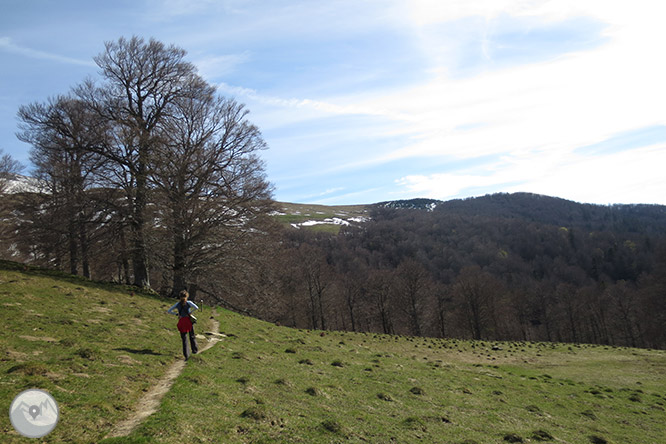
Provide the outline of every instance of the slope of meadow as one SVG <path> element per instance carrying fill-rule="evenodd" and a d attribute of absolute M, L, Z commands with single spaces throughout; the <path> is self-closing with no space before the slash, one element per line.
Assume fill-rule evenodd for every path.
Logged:
<path fill-rule="evenodd" d="M 369 217 L 370 209 L 370 205 L 329 206 L 310 204 L 301 204 L 278 202 L 275 204 L 276 210 L 273 214 L 274 218 L 283 225 L 295 228 L 303 228 L 336 234 L 340 231 L 341 226 L 351 224 L 357 224 L 365 220 Z"/>
<path fill-rule="evenodd" d="M 9 406 L 15 396 L 23 390 L 37 388 L 50 392 L 58 403 L 61 415 L 58 424 L 52 433 L 41 439 L 45 442 L 99 442 L 108 432 L 112 425 L 129 415 L 140 396 L 163 375 L 167 367 L 177 359 L 182 359 L 179 334 L 175 328 L 176 319 L 164 312 L 174 301 L 149 294 L 134 293 L 134 289 L 115 285 L 93 283 L 63 274 L 25 268 L 16 264 L 0 261 L 0 294 L 5 328 L 0 339 L 0 400 L 5 411 L 0 417 L 1 443 L 35 442 L 16 433 L 9 420 Z"/>
<path fill-rule="evenodd" d="M 193 358 L 159 410 L 131 436 L 133 442 L 181 442 L 184 436 L 190 442 L 272 443 L 389 442 L 470 443 L 522 442 L 615 443 L 657 443 L 663 438 L 666 397 L 666 352 L 541 343 L 496 343 L 397 337 L 383 335 L 303 331 L 279 327 L 228 312 L 221 312 L 222 330 L 230 336 L 205 354 Z"/>
<path fill-rule="evenodd" d="M 552 442 L 567 443 L 662 443 L 666 412 L 666 351 L 546 343 L 499 343 L 416 338 L 369 334 L 293 330 L 218 309 L 215 315 L 228 337 L 204 353 L 192 357 L 158 409 L 128 437 L 103 439 L 115 423 L 131 415 L 138 399 L 180 355 L 179 340 L 172 318 L 162 314 L 171 301 L 148 295 L 131 295 L 130 290 L 32 270 L 5 269 L 0 274 L 6 329 L 1 341 L 0 397 L 6 410 L 14 396 L 26 388 L 41 388 L 53 394 L 62 410 L 59 425 L 43 442 L 168 443 L 192 442 L 239 443 L 326 443 L 341 442 L 406 443 L 413 442 L 446 443 Z M 6 414 L 0 416 L 3 442 L 31 442 L 14 432 Z"/>

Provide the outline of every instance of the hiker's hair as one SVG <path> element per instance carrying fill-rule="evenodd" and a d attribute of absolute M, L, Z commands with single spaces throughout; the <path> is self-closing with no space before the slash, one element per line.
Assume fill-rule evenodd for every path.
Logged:
<path fill-rule="evenodd" d="M 180 298 L 189 298 L 189 292 L 188 294 L 187 290 L 182 290 L 179 295 Z"/>

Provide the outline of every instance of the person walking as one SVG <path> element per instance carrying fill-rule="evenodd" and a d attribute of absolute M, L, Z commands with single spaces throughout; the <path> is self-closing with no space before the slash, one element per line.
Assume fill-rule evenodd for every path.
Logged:
<path fill-rule="evenodd" d="M 180 333 L 182 341 L 183 353 L 186 361 L 189 357 L 188 343 L 187 337 L 189 333 L 189 342 L 191 347 L 191 351 L 194 355 L 198 352 L 198 348 L 194 331 L 192 320 L 189 313 L 191 313 L 199 308 L 196 304 L 188 300 L 189 294 L 186 290 L 180 291 L 180 300 L 166 311 L 170 314 L 179 316 L 177 327 Z"/>

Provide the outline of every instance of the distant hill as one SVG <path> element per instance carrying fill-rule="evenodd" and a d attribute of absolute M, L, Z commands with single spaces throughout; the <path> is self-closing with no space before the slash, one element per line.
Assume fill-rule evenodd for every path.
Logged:
<path fill-rule="evenodd" d="M 411 209 L 432 211 L 439 205 L 443 204 L 443 201 L 433 199 L 419 198 L 404 200 L 400 200 L 381 202 L 373 205 L 384 208 L 403 209 Z"/>
<path fill-rule="evenodd" d="M 374 205 L 375 208 L 410 209 L 433 211 L 464 216 L 478 216 L 509 219 L 522 219 L 526 221 L 565 227 L 582 227 L 592 230 L 619 230 L 632 232 L 641 231 L 652 233 L 666 233 L 666 206 L 645 204 L 625 204 L 605 205 L 585 204 L 550 196 L 528 193 L 498 193 L 479 197 L 442 201 L 430 199 L 417 199 L 382 202 Z"/>
<path fill-rule="evenodd" d="M 585 226 L 596 229 L 631 228 L 630 224 L 639 224 L 644 227 L 653 226 L 662 232 L 666 225 L 666 206 L 641 204 L 618 204 L 605 206 L 601 205 L 585 204 L 554 197 L 528 193 L 516 193 L 512 194 L 500 193 L 476 198 L 460 200 L 452 200 L 438 205 L 438 211 L 456 212 L 469 215 L 482 214 L 500 217 L 519 217 L 529 221 L 564 226 Z"/>
<path fill-rule="evenodd" d="M 367 221 L 373 211 L 388 210 L 419 210 L 452 214 L 468 217 L 487 217 L 507 219 L 518 219 L 562 227 L 578 227 L 596 231 L 617 230 L 633 232 L 666 233 L 666 206 L 647 204 L 622 204 L 606 205 L 586 204 L 555 197 L 522 192 L 520 193 L 500 193 L 470 198 L 445 201 L 425 198 L 385 201 L 363 205 L 343 206 L 333 206 L 287 203 L 278 203 L 281 212 L 275 213 L 281 221 L 291 223 L 295 228 L 308 227 L 321 231 L 338 232 L 340 227 Z"/>

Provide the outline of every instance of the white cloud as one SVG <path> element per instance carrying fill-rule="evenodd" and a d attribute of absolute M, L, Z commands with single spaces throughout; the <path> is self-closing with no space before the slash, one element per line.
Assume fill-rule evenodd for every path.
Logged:
<path fill-rule="evenodd" d="M 531 177 L 525 185 L 516 185 L 504 188 L 508 192 L 524 191 L 527 185 L 529 191 L 536 193 L 562 197 L 577 201 L 603 204 L 616 203 L 652 203 L 666 205 L 666 177 L 663 173 L 663 165 L 666 165 L 666 145 L 664 143 L 603 156 L 574 156 L 543 171 L 542 174 Z"/>
<path fill-rule="evenodd" d="M 634 128 L 666 123 L 666 115 L 661 111 L 666 95 L 661 81 L 666 75 L 666 66 L 658 56 L 656 42 L 651 39 L 641 42 L 643 53 L 624 43 L 636 37 L 629 35 L 593 52 L 571 54 L 556 60 L 489 73 L 466 79 L 453 80 L 440 76 L 427 84 L 376 99 L 366 106 L 389 110 L 386 116 L 410 115 L 409 121 L 415 132 L 423 136 L 421 141 L 391 154 L 394 158 L 451 154 L 462 157 L 469 157 L 517 150 L 574 147 L 609 138 L 614 134 Z M 456 128 L 478 126 L 473 130 L 460 131 Z"/>
<path fill-rule="evenodd" d="M 529 192 L 560 197 L 581 202 L 606 204 L 611 203 L 654 203 L 666 205 L 666 196 L 663 191 L 666 187 L 666 177 L 663 173 L 663 167 L 666 163 L 666 143 L 611 154 L 598 156 L 558 152 L 534 153 L 521 157 L 508 157 L 488 166 L 473 171 L 423 175 L 408 175 L 396 181 L 409 197 L 426 197 L 444 200 L 474 194 L 473 190 L 493 187 L 496 191 L 511 192 Z"/>
<path fill-rule="evenodd" d="M 609 23 L 610 41 L 605 45 L 589 51 L 566 54 L 552 60 L 483 73 L 470 78 L 453 79 L 441 74 L 420 85 L 354 96 L 341 96 L 322 99 L 266 96 L 255 91 L 230 87 L 225 88 L 267 105 L 308 111 L 293 116 L 309 116 L 306 112 L 314 111 L 332 115 L 369 115 L 387 118 L 396 134 L 414 134 L 414 143 L 376 160 L 381 161 L 418 156 L 438 156 L 443 154 L 466 158 L 492 154 L 538 149 L 569 149 L 607 139 L 620 132 L 666 122 L 661 106 L 666 100 L 666 88 L 662 88 L 662 79 L 666 77 L 666 65 L 659 56 L 661 42 L 666 40 L 666 28 L 652 18 L 655 12 L 649 8 L 635 14 L 636 5 L 625 4 L 620 10 L 613 2 L 567 2 L 530 1 L 444 2 L 424 0 L 409 3 L 413 22 L 420 26 L 477 15 L 492 16 L 509 13 L 553 20 L 568 18 L 583 12 L 616 22 Z"/>
<path fill-rule="evenodd" d="M 223 77 L 237 70 L 240 66 L 249 61 L 251 57 L 248 51 L 237 54 L 230 54 L 215 56 L 202 57 L 195 61 L 194 63 L 198 70 L 199 74 L 209 81 Z"/>
<path fill-rule="evenodd" d="M 417 135 L 414 142 L 384 156 L 380 161 L 447 156 L 471 159 L 482 156 L 504 156 L 504 165 L 478 165 L 472 170 L 426 175 L 406 175 L 395 183 L 414 196 L 421 195 L 443 199 L 458 196 L 468 189 L 504 186 L 503 191 L 527 190 L 590 202 L 666 202 L 663 192 L 666 184 L 655 165 L 663 165 L 666 158 L 660 151 L 664 147 L 653 147 L 600 157 L 584 157 L 574 154 L 576 148 L 604 141 L 624 132 L 666 123 L 663 107 L 666 97 L 663 81 L 666 76 L 666 64 L 660 56 L 662 42 L 666 40 L 666 30 L 658 18 L 660 7 L 656 2 L 637 5 L 623 2 L 577 2 L 562 6 L 561 2 L 466 2 L 458 8 L 447 2 L 425 2 L 416 8 L 416 24 L 421 26 L 483 12 L 487 16 L 508 12 L 539 15 L 544 19 L 565 19 L 581 12 L 608 21 L 608 43 L 593 50 L 567 54 L 553 60 L 483 73 L 472 78 L 454 79 L 446 77 L 444 68 L 438 76 L 426 84 L 376 98 L 361 105 L 388 110 L 386 115 L 400 120 Z M 444 6 L 439 10 L 429 9 L 436 4 Z M 507 184 L 517 183 L 521 184 L 507 189 Z"/>
<path fill-rule="evenodd" d="M 75 58 L 68 57 L 57 54 L 33 49 L 21 46 L 14 43 L 10 37 L 0 37 L 0 49 L 27 57 L 38 59 L 55 61 L 61 63 L 72 64 L 92 67 L 96 66 L 92 59 L 88 60 L 82 60 Z"/>

